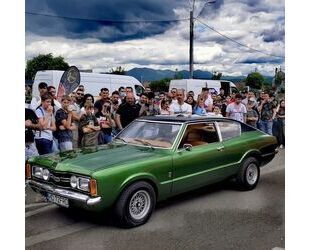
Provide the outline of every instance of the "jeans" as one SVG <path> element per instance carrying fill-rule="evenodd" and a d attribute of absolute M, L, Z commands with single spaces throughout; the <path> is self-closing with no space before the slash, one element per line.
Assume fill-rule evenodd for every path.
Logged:
<path fill-rule="evenodd" d="M 111 133 L 109 136 L 109 134 L 105 134 L 102 132 L 98 135 L 100 136 L 99 140 L 100 144 L 106 144 L 112 141 L 112 137 Z"/>
<path fill-rule="evenodd" d="M 273 121 L 264 121 L 260 120 L 259 123 L 259 129 L 264 132 L 269 134 L 272 135 L 272 131 Z"/>
<path fill-rule="evenodd" d="M 61 152 L 71 150 L 73 149 L 73 143 L 71 141 L 68 141 L 64 142 L 59 142 L 59 148 Z"/>
<path fill-rule="evenodd" d="M 48 154 L 53 152 L 52 147 L 53 149 L 53 140 L 50 140 L 42 138 L 40 139 L 35 139 L 36 146 L 38 151 L 39 155 Z"/>
<path fill-rule="evenodd" d="M 275 119 L 273 123 L 273 134 L 277 139 L 278 144 L 279 146 L 281 145 L 285 146 L 285 141 L 284 124 L 285 124 L 284 120 L 280 119 Z"/>

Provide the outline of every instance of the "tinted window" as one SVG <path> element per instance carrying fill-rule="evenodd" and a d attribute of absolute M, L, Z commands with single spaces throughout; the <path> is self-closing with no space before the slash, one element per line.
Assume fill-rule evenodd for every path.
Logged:
<path fill-rule="evenodd" d="M 181 142 L 178 148 L 182 148 L 184 144 L 191 144 L 192 146 L 196 146 L 213 143 L 215 142 L 219 142 L 219 139 L 215 125 L 212 123 L 203 123 L 199 124 L 194 124 L 188 125 L 184 134 Z"/>
<path fill-rule="evenodd" d="M 235 122 L 218 122 L 219 127 L 221 132 L 222 138 L 223 140 L 227 140 L 232 138 L 239 137 L 241 133 L 241 128 L 239 123 Z"/>

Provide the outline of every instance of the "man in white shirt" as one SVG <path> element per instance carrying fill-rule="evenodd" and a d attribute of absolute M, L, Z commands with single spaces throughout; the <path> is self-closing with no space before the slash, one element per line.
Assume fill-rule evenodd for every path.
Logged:
<path fill-rule="evenodd" d="M 192 106 L 184 102 L 184 96 L 185 98 L 184 90 L 182 89 L 178 89 L 176 93 L 177 98 L 177 102 L 175 103 L 171 103 L 170 108 L 171 115 L 172 114 L 184 114 L 191 115 L 192 113 Z"/>
<path fill-rule="evenodd" d="M 203 88 L 202 90 L 202 94 L 205 101 L 204 100 L 205 105 L 205 109 L 209 112 L 212 112 L 213 108 L 213 100 L 208 88 Z"/>
<path fill-rule="evenodd" d="M 177 93 L 177 89 L 176 88 L 172 88 L 170 94 L 172 102 L 173 103 L 175 103 L 176 105 L 177 101 L 177 95 L 176 97 Z"/>
<path fill-rule="evenodd" d="M 29 108 L 35 111 L 36 111 L 36 109 L 40 106 L 41 102 L 41 96 L 42 96 L 47 93 L 48 93 L 47 84 L 44 82 L 40 82 L 38 86 L 38 88 L 40 96 L 35 97 L 35 96 L 33 97 L 29 106 Z"/>
<path fill-rule="evenodd" d="M 236 94 L 235 97 L 235 102 L 229 104 L 226 109 L 226 117 L 243 122 L 247 121 L 246 120 L 245 118 L 247 111 L 245 105 L 240 101 L 242 101 L 242 97 L 240 94 Z"/>

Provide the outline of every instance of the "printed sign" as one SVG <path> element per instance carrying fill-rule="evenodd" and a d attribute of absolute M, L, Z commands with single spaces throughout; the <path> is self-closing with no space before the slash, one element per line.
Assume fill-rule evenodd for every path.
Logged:
<path fill-rule="evenodd" d="M 57 94 L 57 98 L 61 98 L 64 95 L 68 95 L 76 89 L 80 83 L 80 73 L 77 67 L 75 66 L 70 66 L 63 74 L 60 81 Z"/>

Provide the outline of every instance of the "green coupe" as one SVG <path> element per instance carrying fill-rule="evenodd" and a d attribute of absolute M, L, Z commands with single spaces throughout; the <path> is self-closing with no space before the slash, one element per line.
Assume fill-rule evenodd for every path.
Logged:
<path fill-rule="evenodd" d="M 257 185 L 260 175 L 260 167 L 265 165 L 273 159 L 277 151 L 277 145 L 275 137 L 271 136 L 245 124 L 230 119 L 222 118 L 155 116 L 136 119 L 117 135 L 112 143 L 94 148 L 87 148 L 65 152 L 54 155 L 46 155 L 30 158 L 26 165 L 26 176 L 28 185 L 46 197 L 47 201 L 66 207 L 77 206 L 89 210 L 98 211 L 112 207 L 117 219 L 125 226 L 130 227 L 138 226 L 146 222 L 150 217 L 157 202 L 178 194 L 230 178 L 235 178 L 238 185 L 244 190 L 251 190 Z"/>

